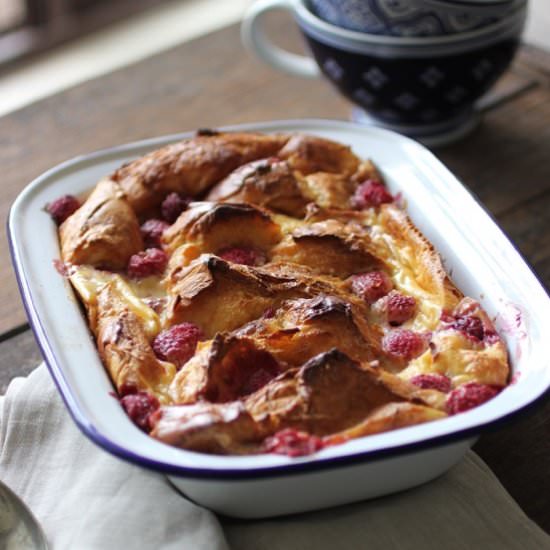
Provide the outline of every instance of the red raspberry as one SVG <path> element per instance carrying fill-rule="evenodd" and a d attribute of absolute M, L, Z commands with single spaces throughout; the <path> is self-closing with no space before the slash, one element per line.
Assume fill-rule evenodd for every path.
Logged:
<path fill-rule="evenodd" d="M 149 248 L 131 256 L 128 264 L 127 271 L 128 275 L 133 278 L 141 278 L 162 273 L 167 265 L 168 258 L 165 252 L 156 248 Z"/>
<path fill-rule="evenodd" d="M 463 333 L 468 337 L 475 339 L 479 341 L 482 341 L 484 337 L 484 330 L 482 321 L 478 317 L 472 316 L 458 316 L 455 320 L 451 325 L 451 329 L 452 328 Z"/>
<path fill-rule="evenodd" d="M 267 452 L 286 455 L 290 457 L 297 457 L 311 454 L 323 448 L 323 441 L 318 437 L 305 432 L 296 430 L 292 428 L 288 428 L 280 431 L 265 440 L 264 447 Z"/>
<path fill-rule="evenodd" d="M 384 184 L 377 180 L 369 179 L 359 185 L 356 189 L 351 201 L 354 208 L 361 209 L 379 206 L 384 203 L 388 203 L 393 202 L 394 198 L 387 190 L 384 185 Z"/>
<path fill-rule="evenodd" d="M 444 393 L 447 393 L 451 391 L 451 380 L 447 376 L 440 374 L 419 374 L 410 379 L 410 381 L 413 385 L 417 386 L 422 389 L 433 389 L 438 390 Z"/>
<path fill-rule="evenodd" d="M 161 238 L 163 233 L 169 226 L 167 222 L 157 219 L 150 219 L 143 223 L 140 229 L 144 240 L 145 248 L 162 248 Z"/>
<path fill-rule="evenodd" d="M 162 215 L 165 220 L 170 223 L 174 223 L 182 212 L 187 209 L 192 199 L 189 197 L 184 197 L 173 192 L 166 197 L 162 203 L 161 208 Z"/>
<path fill-rule="evenodd" d="M 193 323 L 183 322 L 159 333 L 155 338 L 152 345 L 154 352 L 160 359 L 169 361 L 175 364 L 178 369 L 182 367 L 194 354 L 196 349 L 197 343 L 203 338 L 203 334 L 200 328 Z"/>
<path fill-rule="evenodd" d="M 416 301 L 414 297 L 404 295 L 396 291 L 392 291 L 385 299 L 384 310 L 385 308 L 388 323 L 395 326 L 403 323 L 412 318 L 416 311 Z"/>
<path fill-rule="evenodd" d="M 160 403 L 156 397 L 146 392 L 141 391 L 141 392 L 125 395 L 120 401 L 122 406 L 128 415 L 135 424 L 144 431 L 149 432 L 151 428 L 149 422 L 150 415 L 160 407 Z"/>
<path fill-rule="evenodd" d="M 64 221 L 78 209 L 80 208 L 80 203 L 78 199 L 71 195 L 65 195 L 46 205 L 46 210 L 51 216 L 53 218 L 57 225 L 61 225 Z"/>
<path fill-rule="evenodd" d="M 240 264 L 251 266 L 255 266 L 262 265 L 265 261 L 265 256 L 260 252 L 252 248 L 246 247 L 229 247 L 221 250 L 216 254 L 223 259 L 230 262 Z"/>
<path fill-rule="evenodd" d="M 397 359 L 410 360 L 422 354 L 427 347 L 428 343 L 426 335 L 404 329 L 398 329 L 390 332 L 382 339 L 382 347 L 385 352 Z"/>
<path fill-rule="evenodd" d="M 351 281 L 351 287 L 353 292 L 370 304 L 381 298 L 390 292 L 393 287 L 393 284 L 389 276 L 385 273 L 381 271 L 374 271 L 365 273 L 352 276 Z"/>
<path fill-rule="evenodd" d="M 470 382 L 460 386 L 452 391 L 448 396 L 446 402 L 446 408 L 448 413 L 452 415 L 467 411 L 480 405 L 496 396 L 502 390 L 499 386 L 479 384 L 475 382 Z"/>

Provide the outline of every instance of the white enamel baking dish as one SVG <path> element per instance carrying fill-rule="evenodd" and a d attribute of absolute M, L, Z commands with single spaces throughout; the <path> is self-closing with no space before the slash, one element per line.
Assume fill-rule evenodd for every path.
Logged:
<path fill-rule="evenodd" d="M 491 401 L 471 411 L 446 419 L 359 439 L 324 450 L 311 457 L 295 458 L 269 454 L 249 457 L 213 456 L 173 448 L 150 438 L 133 425 L 111 394 L 113 388 L 99 358 L 78 301 L 68 282 L 59 275 L 51 262 L 59 256 L 56 228 L 43 208 L 46 203 L 64 194 L 81 194 L 90 190 L 99 179 L 130 159 L 187 136 L 191 133 L 161 137 L 103 150 L 65 162 L 37 178 L 19 195 L 10 212 L 8 226 L 13 262 L 29 319 L 51 373 L 71 415 L 84 434 L 107 451 L 130 462 L 168 475 L 173 484 L 187 497 L 218 512 L 239 517 L 264 517 L 316 509 L 383 495 L 418 485 L 437 477 L 461 459 L 483 428 L 505 420 L 540 399 L 550 386 L 550 357 L 544 332 L 550 319 L 550 301 L 543 288 L 507 238 L 465 188 L 430 152 L 417 143 L 392 132 L 337 121 L 297 120 L 241 125 L 238 130 L 269 132 L 302 132 L 315 134 L 349 144 L 358 155 L 374 159 L 393 193 L 402 192 L 413 221 L 436 246 L 455 282 L 465 293 L 480 300 L 506 340 L 514 369 L 513 383 Z"/>

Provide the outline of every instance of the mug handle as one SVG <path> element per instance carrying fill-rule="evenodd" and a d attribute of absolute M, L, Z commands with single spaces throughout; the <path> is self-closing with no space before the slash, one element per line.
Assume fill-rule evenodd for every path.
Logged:
<path fill-rule="evenodd" d="M 296 0 L 259 0 L 252 5 L 245 14 L 241 26 L 241 37 L 243 42 L 248 49 L 258 55 L 261 59 L 275 68 L 293 75 L 309 78 L 317 78 L 321 73 L 314 60 L 308 57 L 289 52 L 273 44 L 266 35 L 263 23 L 264 14 L 274 10 L 281 9 L 294 13 Z"/>

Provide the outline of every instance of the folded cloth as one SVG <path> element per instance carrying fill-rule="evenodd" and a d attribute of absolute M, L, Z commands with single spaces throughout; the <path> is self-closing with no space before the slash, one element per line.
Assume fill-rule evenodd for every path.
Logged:
<path fill-rule="evenodd" d="M 14 379 L 0 403 L 0 478 L 25 500 L 41 523 L 53 550 L 165 549 L 252 550 L 394 549 L 550 549 L 550 538 L 524 514 L 487 467 L 474 453 L 470 452 L 461 463 L 437 480 L 418 488 L 395 495 L 317 512 L 264 520 L 237 520 L 217 517 L 212 513 L 186 500 L 175 491 L 162 475 L 139 468 L 111 456 L 86 439 L 79 431 L 68 414 L 46 369 L 43 364 L 27 378 Z"/>

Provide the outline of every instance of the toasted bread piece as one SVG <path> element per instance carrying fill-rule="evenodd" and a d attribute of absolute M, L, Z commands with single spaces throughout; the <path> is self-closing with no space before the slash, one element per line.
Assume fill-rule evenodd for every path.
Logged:
<path fill-rule="evenodd" d="M 164 232 L 162 239 L 167 251 L 172 253 L 180 246 L 185 244 L 194 245 L 200 253 L 215 253 L 224 248 L 236 246 L 251 247 L 267 253 L 271 247 L 282 239 L 280 228 L 266 211 L 248 204 L 242 204 L 201 202 L 192 204 L 190 208 L 182 213 L 173 225 Z"/>
<path fill-rule="evenodd" d="M 245 400 L 245 407 L 257 421 L 269 420 L 274 431 L 286 427 L 291 427 L 321 436 L 340 431 L 361 422 L 374 409 L 392 402 L 402 402 L 407 397 L 394 393 L 378 374 L 378 370 L 364 365 L 360 365 L 335 348 L 311 359 L 298 369 L 288 370 Z"/>
<path fill-rule="evenodd" d="M 328 444 L 344 441 L 358 433 L 375 433 L 443 417 L 444 413 L 431 408 L 414 396 L 414 389 L 408 392 L 409 385 L 397 382 L 400 393 L 395 393 L 388 379 L 391 375 L 379 376 L 380 371 L 365 365 L 361 366 L 334 348 L 311 359 L 301 367 L 287 370 L 241 401 L 219 404 L 201 403 L 162 408 L 154 420 L 153 436 L 165 442 L 204 452 L 218 453 L 235 452 L 262 452 L 260 441 L 282 429 L 292 428 L 320 436 L 334 435 L 327 438 Z M 415 403 L 407 402 L 407 398 L 414 399 Z"/>
<path fill-rule="evenodd" d="M 382 260 L 374 255 L 368 232 L 357 225 L 343 223 L 333 219 L 314 223 L 297 229 L 272 250 L 271 256 L 274 262 L 288 262 L 304 265 L 309 267 L 319 274 L 325 274 L 345 278 L 353 274 L 381 268 L 383 264 Z"/>
<path fill-rule="evenodd" d="M 111 178 L 120 184 L 134 210 L 140 215 L 152 210 L 159 205 L 165 196 L 171 192 L 196 197 L 241 165 L 250 161 L 275 155 L 288 142 L 289 136 L 281 135 L 265 135 L 246 133 L 224 133 L 210 132 L 172 144 L 152 152 L 120 168 L 112 174 Z"/>
<path fill-rule="evenodd" d="M 143 242 L 137 217 L 128 203 L 119 185 L 109 180 L 102 180 L 80 208 L 61 225 L 60 232 L 61 255 L 64 262 L 75 264 L 88 264 L 113 270 L 124 269 L 132 255 L 143 249 Z"/>
<path fill-rule="evenodd" d="M 252 204 L 297 217 L 303 217 L 309 199 L 302 193 L 301 182 L 288 163 L 277 159 L 270 158 L 251 162 L 238 168 L 211 190 L 207 197 L 209 201 Z"/>
<path fill-rule="evenodd" d="M 236 334 L 253 339 L 260 348 L 268 351 L 279 362 L 293 366 L 300 366 L 312 357 L 336 347 L 355 361 L 372 361 L 375 357 L 374 343 L 377 339 L 377 335 L 373 334 L 369 326 L 367 336 L 361 330 L 364 326 L 358 325 L 351 304 L 336 296 L 319 295 L 313 298 L 304 298 L 286 301 L 275 311 L 240 328 Z"/>
<path fill-rule="evenodd" d="M 269 308 L 289 298 L 306 295 L 307 290 L 299 280 L 271 275 L 267 271 L 230 263 L 216 256 L 204 254 L 192 262 L 189 266 L 184 268 L 176 267 L 168 269 L 167 284 L 170 296 L 168 308 L 168 324 L 174 324 L 185 321 L 197 324 L 208 338 L 212 338 L 216 333 L 230 331 L 260 316 Z"/>
<path fill-rule="evenodd" d="M 324 438 L 325 445 L 331 445 L 340 444 L 352 439 L 414 425 L 444 418 L 448 415 L 444 412 L 431 407 L 407 402 L 396 403 L 392 402 L 374 409 L 366 418 L 354 426 L 333 434 L 329 435 Z"/>
<path fill-rule="evenodd" d="M 442 264 L 440 256 L 435 250 L 433 246 L 415 226 L 405 212 L 394 204 L 385 204 L 380 207 L 380 212 L 378 221 L 381 234 L 372 237 L 372 241 L 380 256 L 384 258 L 393 271 L 393 276 L 399 288 L 407 290 L 411 294 L 417 297 L 424 317 L 421 321 L 425 329 L 431 330 L 435 327 L 442 311 L 454 309 L 462 297 L 461 293 L 450 280 Z M 428 307 L 433 311 L 428 313 Z"/>
<path fill-rule="evenodd" d="M 355 185 L 349 177 L 339 174 L 323 172 L 316 172 L 305 177 L 303 185 L 306 196 L 310 198 L 314 203 L 323 208 L 350 209 L 350 198 L 354 191 Z"/>
<path fill-rule="evenodd" d="M 173 364 L 159 360 L 154 353 L 139 316 L 130 309 L 126 300 L 122 297 L 113 283 L 108 283 L 99 290 L 97 297 L 95 324 L 91 327 L 96 337 L 100 356 L 107 368 L 115 386 L 120 394 L 124 395 L 130 389 L 136 389 L 142 391 L 147 391 L 157 396 L 162 403 L 170 403 L 168 387 L 175 375 L 176 369 Z"/>
<path fill-rule="evenodd" d="M 218 333 L 212 341 L 201 343 L 194 357 L 185 364 L 175 377 L 170 390 L 174 401 L 178 403 L 193 403 L 199 400 L 206 400 L 213 403 L 222 403 L 238 400 L 260 388 L 287 368 L 285 364 L 279 362 L 267 351 L 260 348 L 253 339 L 229 334 Z"/>
<path fill-rule="evenodd" d="M 196 404 L 181 406 L 164 406 L 152 415 L 151 421 L 154 427 L 150 435 L 155 438 L 167 444 L 195 451 L 214 454 L 249 454 L 257 451 L 259 444 L 267 434 L 262 425 L 256 422 L 246 410 L 241 402 L 218 404 L 202 402 Z"/>
<path fill-rule="evenodd" d="M 361 163 L 348 146 L 343 145 L 330 140 L 314 136 L 299 134 L 291 137 L 282 149 L 278 152 L 277 156 L 282 159 L 288 160 L 292 168 L 305 176 L 317 172 L 326 172 L 338 174 L 349 179 L 358 169 Z"/>

